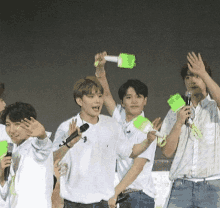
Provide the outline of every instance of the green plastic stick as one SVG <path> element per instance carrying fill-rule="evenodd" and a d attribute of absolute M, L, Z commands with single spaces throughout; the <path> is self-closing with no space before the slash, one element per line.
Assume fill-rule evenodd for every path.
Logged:
<path fill-rule="evenodd" d="M 136 117 L 133 122 L 134 126 L 141 131 L 143 131 L 145 129 L 146 125 L 149 125 L 150 124 L 153 129 L 153 125 L 150 121 L 150 120 L 140 115 Z"/>
<path fill-rule="evenodd" d="M 175 112 L 179 111 L 182 107 L 186 106 L 186 105 L 185 101 L 184 101 L 179 93 L 176 94 L 172 96 L 170 96 L 170 97 L 167 102 L 168 102 L 168 103 L 173 111 Z"/>
<path fill-rule="evenodd" d="M 135 59 L 135 55 L 123 53 L 122 52 L 119 56 L 118 67 L 123 68 L 128 68 L 132 69 L 135 65 L 136 67 Z"/>
<path fill-rule="evenodd" d="M 2 159 L 7 153 L 8 148 L 8 144 L 7 141 L 1 141 L 0 144 L 0 159 Z"/>

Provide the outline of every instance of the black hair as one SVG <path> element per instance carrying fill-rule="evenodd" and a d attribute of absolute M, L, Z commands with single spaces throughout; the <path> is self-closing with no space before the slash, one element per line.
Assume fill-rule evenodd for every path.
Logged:
<path fill-rule="evenodd" d="M 32 116 L 35 120 L 37 118 L 37 114 L 33 106 L 29 104 L 21 102 L 16 102 L 16 103 L 9 105 L 4 109 L 1 115 L 1 118 L 4 125 L 6 122 L 6 117 L 9 116 L 9 119 L 13 122 L 19 122 L 25 118 L 29 119 L 30 120 Z"/>
<path fill-rule="evenodd" d="M 143 95 L 144 97 L 148 97 L 148 88 L 144 83 L 139 80 L 135 79 L 130 79 L 122 85 L 121 86 L 118 91 L 118 94 L 121 101 L 122 101 L 126 94 L 129 87 L 132 87 L 135 91 L 137 95 Z"/>
<path fill-rule="evenodd" d="M 185 64 L 181 69 L 181 73 L 180 71 L 182 79 L 184 80 L 187 75 L 187 73 L 189 69 L 187 64 Z M 203 61 L 203 64 L 204 62 L 206 72 L 208 73 L 211 78 L 212 76 L 212 71 L 210 67 L 208 66 L 207 62 Z"/>

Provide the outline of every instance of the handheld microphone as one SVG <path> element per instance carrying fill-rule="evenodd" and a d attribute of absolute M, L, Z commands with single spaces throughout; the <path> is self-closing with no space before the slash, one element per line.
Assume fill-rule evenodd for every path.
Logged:
<path fill-rule="evenodd" d="M 67 141 L 63 141 L 63 144 L 60 144 L 59 147 L 63 146 L 64 145 L 65 145 L 71 141 L 76 137 L 78 136 L 78 131 L 77 130 L 71 134 L 66 140 Z M 86 131 L 89 127 L 90 126 L 86 123 L 81 126 L 80 127 L 80 132 L 82 133 Z"/>
<path fill-rule="evenodd" d="M 8 143 L 8 148 L 6 156 L 12 156 L 13 147 L 13 143 Z M 8 167 L 6 167 L 4 171 L 4 180 L 7 181 L 8 181 L 8 179 L 10 171 L 10 166 Z"/>
<path fill-rule="evenodd" d="M 118 67 L 123 68 L 128 68 L 132 69 L 135 65 L 136 67 L 135 59 L 135 55 L 123 53 L 120 53 L 119 56 L 112 56 L 108 55 L 104 57 L 106 61 L 113 62 L 118 64 Z M 96 68 L 98 65 L 99 61 L 96 61 L 95 64 Z"/>
<path fill-rule="evenodd" d="M 186 106 L 190 106 L 191 98 L 192 93 L 190 91 L 186 91 L 185 96 L 185 100 Z M 185 124 L 186 125 L 188 124 L 186 123 L 192 124 L 192 120 L 193 119 L 190 118 L 186 119 Z"/>

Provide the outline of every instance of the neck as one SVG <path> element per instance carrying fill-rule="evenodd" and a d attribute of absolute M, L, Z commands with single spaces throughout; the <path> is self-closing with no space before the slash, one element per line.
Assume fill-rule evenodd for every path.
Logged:
<path fill-rule="evenodd" d="M 81 111 L 80 114 L 80 118 L 85 121 L 92 124 L 96 124 L 97 123 L 99 119 L 98 116 L 93 117 L 88 115 L 89 114 L 85 114 L 85 113 Z"/>
<path fill-rule="evenodd" d="M 137 117 L 139 114 L 138 115 L 126 114 L 126 121 L 128 122 Z"/>
<path fill-rule="evenodd" d="M 194 108 L 195 107 L 207 96 L 207 92 L 201 92 L 203 93 L 193 94 L 191 100 L 193 104 Z"/>

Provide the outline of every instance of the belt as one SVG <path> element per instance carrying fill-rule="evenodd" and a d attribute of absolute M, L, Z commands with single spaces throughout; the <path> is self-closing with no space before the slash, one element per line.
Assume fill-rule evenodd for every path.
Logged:
<path fill-rule="evenodd" d="M 122 193 L 124 194 L 136 192 L 140 191 L 142 190 L 127 188 L 129 189 L 124 190 Z"/>

